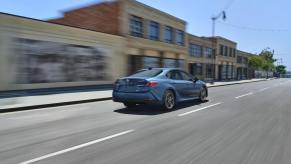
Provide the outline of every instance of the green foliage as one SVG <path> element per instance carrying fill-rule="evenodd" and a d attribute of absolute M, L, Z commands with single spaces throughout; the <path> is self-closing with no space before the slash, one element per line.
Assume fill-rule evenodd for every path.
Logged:
<path fill-rule="evenodd" d="M 265 71 L 274 71 L 275 69 L 274 61 L 275 63 L 276 59 L 274 59 L 274 50 L 272 50 L 269 48 L 264 48 L 261 53 L 257 56 L 251 56 L 249 59 L 249 64 L 252 68 L 257 69 L 263 69 Z"/>
<path fill-rule="evenodd" d="M 267 48 L 263 49 L 261 53 L 258 55 L 260 56 L 268 63 L 272 63 L 276 62 L 276 59 L 273 58 L 274 54 L 274 50 L 271 50 L 270 48 Z"/>
<path fill-rule="evenodd" d="M 276 68 L 276 72 L 280 74 L 286 74 L 287 70 L 286 72 L 286 66 L 282 65 L 278 65 Z"/>
<path fill-rule="evenodd" d="M 263 62 L 261 68 L 266 71 L 273 71 L 275 68 L 274 62 L 276 62 L 276 59 L 272 58 L 274 57 L 274 50 L 271 50 L 270 48 L 267 48 L 263 49 L 261 53 L 258 55 L 262 58 Z"/>
<path fill-rule="evenodd" d="M 252 68 L 257 69 L 261 68 L 263 64 L 263 59 L 259 56 L 251 56 L 249 59 L 249 64 Z"/>

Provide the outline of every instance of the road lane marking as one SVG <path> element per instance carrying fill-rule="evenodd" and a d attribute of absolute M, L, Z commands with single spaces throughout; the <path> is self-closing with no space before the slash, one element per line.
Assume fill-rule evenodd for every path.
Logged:
<path fill-rule="evenodd" d="M 217 103 L 215 104 L 214 104 L 204 107 L 194 110 L 184 113 L 178 115 L 179 117 L 183 116 L 196 112 L 209 108 L 215 106 L 222 104 L 223 103 Z"/>
<path fill-rule="evenodd" d="M 270 88 L 271 87 L 265 87 L 267 88 L 260 89 L 259 92 L 265 91 L 266 90 Z"/>
<path fill-rule="evenodd" d="M 249 93 L 235 97 L 237 99 L 247 96 L 254 94 L 252 93 L 254 92 L 249 92 Z"/>
<path fill-rule="evenodd" d="M 111 139 L 117 137 L 133 132 L 135 130 L 130 130 L 126 131 L 116 134 L 102 138 L 92 141 L 79 145 L 69 148 L 59 151 L 52 153 L 36 158 L 23 162 L 19 163 L 22 164 L 29 164 L 33 163 L 49 158 L 66 153 L 72 151 L 86 147 L 103 141 Z"/>

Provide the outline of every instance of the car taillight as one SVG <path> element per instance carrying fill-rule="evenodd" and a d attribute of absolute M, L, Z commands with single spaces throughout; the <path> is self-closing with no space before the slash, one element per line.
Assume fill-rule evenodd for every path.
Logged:
<path fill-rule="evenodd" d="M 147 86 L 152 87 L 154 87 L 158 85 L 158 82 L 149 82 L 148 81 Z"/>

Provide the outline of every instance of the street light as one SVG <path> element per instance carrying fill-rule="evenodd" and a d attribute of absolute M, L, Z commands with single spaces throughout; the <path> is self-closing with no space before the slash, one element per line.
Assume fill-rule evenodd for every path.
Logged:
<path fill-rule="evenodd" d="M 215 69 L 216 65 L 215 59 L 216 61 L 216 49 L 214 37 L 215 37 L 215 30 L 216 20 L 220 18 L 221 16 L 223 20 L 226 20 L 226 13 L 227 12 L 223 11 L 221 12 L 217 15 L 211 18 L 212 22 L 212 47 L 214 56 L 213 57 L 213 78 L 211 82 L 211 84 L 214 84 L 215 76 L 215 71 L 216 73 Z"/>
<path fill-rule="evenodd" d="M 221 12 L 217 15 L 211 18 L 212 20 L 212 37 L 215 37 L 215 30 L 216 20 L 220 18 L 221 16 L 223 20 L 226 20 L 226 13 L 227 12 L 223 11 Z"/>

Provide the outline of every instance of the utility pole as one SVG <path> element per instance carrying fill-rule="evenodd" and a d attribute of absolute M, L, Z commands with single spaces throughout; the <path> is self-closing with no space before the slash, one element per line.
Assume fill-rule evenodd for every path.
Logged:
<path fill-rule="evenodd" d="M 223 20 L 226 20 L 226 13 L 227 12 L 223 11 L 221 12 L 217 15 L 212 17 L 211 19 L 212 21 L 212 37 L 215 37 L 215 32 L 216 20 L 220 18 L 221 16 Z"/>
<path fill-rule="evenodd" d="M 215 38 L 215 34 L 216 20 L 218 20 L 221 16 L 224 21 L 226 18 L 226 13 L 227 12 L 223 11 L 218 14 L 219 15 L 214 16 L 211 18 L 212 22 L 212 42 L 213 58 L 213 65 L 212 63 L 213 67 L 212 70 L 213 74 L 213 78 L 211 82 L 213 85 L 214 83 L 216 72 L 216 54 L 217 50 L 216 52 Z"/>

